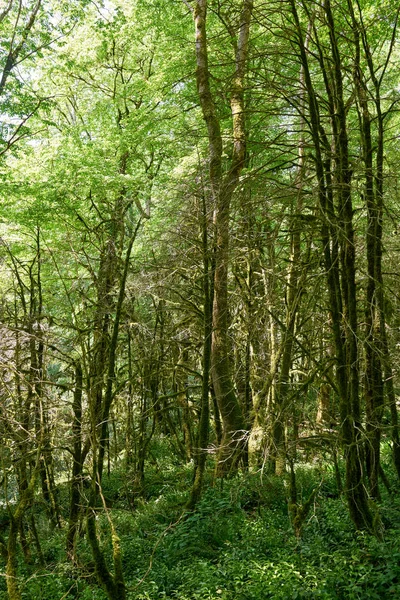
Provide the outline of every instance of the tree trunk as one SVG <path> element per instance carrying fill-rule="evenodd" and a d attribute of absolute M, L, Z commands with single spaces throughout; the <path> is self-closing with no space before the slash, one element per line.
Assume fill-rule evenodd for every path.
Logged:
<path fill-rule="evenodd" d="M 73 462 L 71 483 L 69 521 L 66 542 L 66 548 L 67 554 L 72 561 L 76 563 L 75 548 L 76 536 L 79 520 L 79 515 L 81 511 L 81 494 L 83 465 L 82 456 L 82 393 L 83 377 L 81 364 L 78 361 L 75 366 L 75 386 L 73 404 L 73 423 L 72 427 L 73 441 Z"/>
<path fill-rule="evenodd" d="M 211 193 L 215 209 L 214 217 L 215 235 L 215 272 L 214 277 L 213 328 L 211 356 L 211 372 L 214 389 L 223 425 L 223 435 L 217 459 L 216 473 L 220 476 L 232 472 L 236 469 L 245 449 L 245 421 L 234 388 L 230 372 L 228 329 L 228 281 L 230 208 L 232 197 L 245 161 L 246 147 L 244 104 L 244 81 L 248 48 L 248 43 L 253 2 L 249 0 L 243 0 L 238 34 L 236 42 L 235 71 L 233 76 L 231 98 L 230 102 L 232 119 L 233 153 L 229 170 L 224 176 L 222 166 L 222 155 L 223 147 L 220 124 L 211 90 L 208 57 L 206 20 L 207 12 L 207 0 L 197 0 L 194 9 L 196 48 L 196 74 L 197 88 L 204 119 L 207 127 L 209 146 L 209 166 Z"/>
<path fill-rule="evenodd" d="M 352 520 L 358 529 L 373 530 L 372 517 L 368 504 L 368 497 L 365 489 L 364 460 L 359 389 L 359 374 L 357 302 L 355 279 L 355 253 L 353 223 L 353 214 L 346 116 L 346 109 L 343 96 L 342 66 L 333 16 L 329 0 L 324 3 L 324 18 L 327 25 L 329 37 L 329 56 L 325 45 L 320 43 L 318 33 L 314 25 L 314 34 L 327 94 L 334 147 L 334 172 L 331 174 L 331 147 L 325 138 L 324 129 L 320 121 L 318 98 L 312 82 L 303 34 L 295 2 L 291 0 L 291 8 L 295 23 L 297 40 L 304 72 L 305 86 L 307 90 L 310 128 L 314 147 L 319 199 L 322 222 L 321 230 L 330 303 L 330 309 L 336 353 L 336 373 L 340 402 L 341 430 L 346 466 L 346 484 L 345 491 Z M 327 148 L 327 158 L 323 157 L 322 147 Z M 333 197 L 336 193 L 337 213 L 334 206 Z"/>
<path fill-rule="evenodd" d="M 209 392 L 211 357 L 212 319 L 213 288 L 210 278 L 210 263 L 208 237 L 207 217 L 206 202 L 203 194 L 202 219 L 203 282 L 203 370 L 201 404 L 201 409 L 199 423 L 199 429 L 197 437 L 195 460 L 194 479 L 187 506 L 188 510 L 193 510 L 201 496 L 205 468 L 207 456 L 207 449 L 209 438 L 209 423 L 210 407 Z"/>
<path fill-rule="evenodd" d="M 21 524 L 25 513 L 32 500 L 37 473 L 39 469 L 39 449 L 37 457 L 36 464 L 33 468 L 29 483 L 25 489 L 20 494 L 20 498 L 12 515 L 10 512 L 10 528 L 8 537 L 6 554 L 7 558 L 6 563 L 6 581 L 8 596 L 8 600 L 22 600 L 22 596 L 18 582 L 17 542 Z"/>

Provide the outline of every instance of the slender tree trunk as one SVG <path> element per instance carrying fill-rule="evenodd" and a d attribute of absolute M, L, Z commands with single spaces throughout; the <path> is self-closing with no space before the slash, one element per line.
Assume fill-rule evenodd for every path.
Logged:
<path fill-rule="evenodd" d="M 363 446 L 359 389 L 359 374 L 357 303 L 355 279 L 355 253 L 353 223 L 353 214 L 346 116 L 346 109 L 343 98 L 342 66 L 333 16 L 329 0 L 324 2 L 324 11 L 329 37 L 329 57 L 325 56 L 326 48 L 320 43 L 318 33 L 314 26 L 314 32 L 327 93 L 334 144 L 335 169 L 333 179 L 330 169 L 329 147 L 328 158 L 324 161 L 322 145 L 329 146 L 324 140 L 324 130 L 320 121 L 318 99 L 312 82 L 301 25 L 294 0 L 290 0 L 301 61 L 304 69 L 305 86 L 307 90 L 311 132 L 314 148 L 320 208 L 323 222 L 321 230 L 330 303 L 330 308 L 336 354 L 336 374 L 340 399 L 341 431 L 346 463 L 346 483 L 345 490 L 351 518 L 358 529 L 373 529 L 372 519 L 365 487 Z M 336 216 L 331 193 L 335 189 L 338 211 Z M 335 222 L 338 226 L 337 233 L 332 229 Z M 339 279 L 339 264 L 341 281 Z"/>
<path fill-rule="evenodd" d="M 127 411 L 126 434 L 125 442 L 126 464 L 127 469 L 130 469 L 134 462 L 134 452 L 135 444 L 134 435 L 135 427 L 133 411 L 133 380 L 132 357 L 132 341 L 130 329 L 128 328 L 127 334 L 128 346 L 128 373 L 129 379 L 128 388 Z"/>
<path fill-rule="evenodd" d="M 208 133 L 211 194 L 215 208 L 215 260 L 212 345 L 211 354 L 211 369 L 213 384 L 223 425 L 223 435 L 217 459 L 217 475 L 224 475 L 236 469 L 245 449 L 245 421 L 234 388 L 230 372 L 228 332 L 228 280 L 230 208 L 232 197 L 245 161 L 246 145 L 244 98 L 244 81 L 248 51 L 248 44 L 253 1 L 243 0 L 238 34 L 236 44 L 235 70 L 232 82 L 231 103 L 233 147 L 233 154 L 229 171 L 224 176 L 222 166 L 222 155 L 223 147 L 220 123 L 218 118 L 214 99 L 211 91 L 208 55 L 206 20 L 207 14 L 207 0 L 197 0 L 194 9 L 196 48 L 196 82 L 201 106 Z"/>
<path fill-rule="evenodd" d="M 82 401 L 83 377 L 81 363 L 77 362 L 75 366 L 75 386 L 73 404 L 73 423 L 72 427 L 73 443 L 73 458 L 69 520 L 66 542 L 66 548 L 67 554 L 72 561 L 76 561 L 75 551 L 77 528 L 78 530 L 79 516 L 82 511 L 81 506 L 82 472 L 83 472 L 82 449 Z"/>
<path fill-rule="evenodd" d="M 203 194 L 202 219 L 203 271 L 203 368 L 201 403 L 201 409 L 199 423 L 199 429 L 197 437 L 194 474 L 194 479 L 187 506 L 188 510 L 193 510 L 201 496 L 205 468 L 207 456 L 207 449 L 209 438 L 209 423 L 210 407 L 209 392 L 211 360 L 212 318 L 213 286 L 210 280 L 210 264 L 208 235 L 206 201 Z"/>
<path fill-rule="evenodd" d="M 193 458 L 194 445 L 190 410 L 187 389 L 188 381 L 185 372 L 185 367 L 187 364 L 189 356 L 189 340 L 184 340 L 180 358 L 176 366 L 174 378 L 176 390 L 177 390 L 177 401 L 181 408 L 181 427 L 183 434 L 183 441 L 184 457 L 187 463 Z M 180 441 L 178 435 L 176 439 Z"/>
<path fill-rule="evenodd" d="M 91 505 L 88 510 L 87 517 L 87 527 L 88 537 L 95 563 L 97 578 L 105 590 L 110 600 L 125 600 L 126 592 L 122 568 L 122 560 L 119 539 L 107 511 L 101 489 L 101 484 L 104 465 L 104 460 L 108 437 L 108 423 L 113 397 L 113 387 L 115 376 L 116 354 L 120 323 L 132 248 L 141 224 L 140 218 L 129 242 L 125 257 L 124 267 L 121 279 L 108 355 L 108 365 L 106 385 L 104 400 L 100 407 L 101 421 L 97 423 L 92 431 L 93 439 L 92 445 L 93 461 L 93 471 L 91 491 Z M 100 496 L 107 514 L 110 528 L 113 554 L 114 575 L 108 568 L 98 538 L 94 508 L 97 504 L 99 496 Z M 97 439 L 97 433 L 100 429 L 100 435 Z"/>
<path fill-rule="evenodd" d="M 221 418 L 217 401 L 213 385 L 211 381 L 210 389 L 209 392 L 211 396 L 213 416 L 217 446 L 220 447 L 222 440 L 222 425 Z"/>
<path fill-rule="evenodd" d="M 109 350 L 108 365 L 108 369 L 104 402 L 102 407 L 101 432 L 97 469 L 100 482 L 101 481 L 104 464 L 104 459 L 108 436 L 108 424 L 110 411 L 113 399 L 113 386 L 115 377 L 116 354 L 123 301 L 125 296 L 125 290 L 129 267 L 132 248 L 141 224 L 140 218 L 134 232 L 130 239 L 125 258 L 124 268 L 121 279 L 111 338 Z"/>
<path fill-rule="evenodd" d="M 120 551 L 120 544 L 119 539 L 114 532 L 112 532 L 113 560 L 115 572 L 113 576 L 109 569 L 99 542 L 97 532 L 95 511 L 90 507 L 87 518 L 87 530 L 88 538 L 91 548 L 95 564 L 96 575 L 99 581 L 106 593 L 109 600 L 126 600 L 126 590 L 123 576 L 122 565 L 122 559 Z M 92 502 L 96 500 L 98 493 L 96 490 L 92 491 Z"/>
<path fill-rule="evenodd" d="M 301 226 L 299 216 L 302 210 L 303 202 L 303 183 L 305 168 L 305 158 L 304 149 L 305 145 L 304 134 L 304 98 L 302 98 L 302 110 L 300 126 L 301 130 L 301 138 L 299 144 L 296 183 L 296 199 L 292 219 L 290 235 L 290 263 L 286 294 L 286 310 L 285 329 L 282 335 L 281 366 L 275 394 L 275 398 L 272 448 L 276 474 L 280 475 L 285 472 L 286 462 L 286 445 L 285 434 L 287 402 L 290 380 L 290 371 L 292 364 L 292 356 L 295 337 L 296 319 L 300 305 L 302 286 L 300 281 L 301 275 Z M 304 96 L 304 67 L 300 68 L 300 80 L 301 92 Z M 311 26 L 310 23 L 305 42 L 307 51 Z"/>
<path fill-rule="evenodd" d="M 32 500 L 36 478 L 39 468 L 39 452 L 38 454 L 36 464 L 33 468 L 28 485 L 21 493 L 17 505 L 12 515 L 10 512 L 10 528 L 7 543 L 7 550 L 6 573 L 5 573 L 8 596 L 8 600 L 22 600 L 22 596 L 18 581 L 17 541 L 20 528 L 24 515 Z"/>
<path fill-rule="evenodd" d="M 372 120 L 368 105 L 368 89 L 365 83 L 360 63 L 360 33 L 351 2 L 348 2 L 352 23 L 355 51 L 354 79 L 359 107 L 361 138 L 363 154 L 365 185 L 365 195 L 368 219 L 366 235 L 367 268 L 368 278 L 366 290 L 365 323 L 366 332 L 365 339 L 365 391 L 367 440 L 366 445 L 366 462 L 367 472 L 370 484 L 370 492 L 373 497 L 379 498 L 380 445 L 381 439 L 381 422 L 384 401 L 383 394 L 383 383 L 381 359 L 381 345 L 379 319 L 380 315 L 377 303 L 377 269 L 381 254 L 381 237 L 379 233 L 380 226 L 379 222 L 380 218 L 378 205 L 374 187 L 373 152 L 373 144 L 371 128 Z"/>

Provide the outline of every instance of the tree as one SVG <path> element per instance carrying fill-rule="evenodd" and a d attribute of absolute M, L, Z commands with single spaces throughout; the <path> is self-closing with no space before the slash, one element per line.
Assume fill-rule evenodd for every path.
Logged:
<path fill-rule="evenodd" d="M 185 527 L 204 520 L 190 512 L 207 507 L 216 488 L 200 502 L 207 480 L 243 472 L 220 489 L 252 480 L 246 469 L 269 469 L 263 492 L 271 485 L 287 494 L 295 535 L 300 539 L 309 511 L 324 485 L 315 485 L 302 500 L 299 488 L 300 468 L 311 454 L 322 470 L 331 461 L 338 495 L 342 492 L 341 465 L 345 467 L 344 491 L 355 528 L 378 534 L 375 499 L 381 498 L 380 479 L 389 491 L 393 474 L 381 456 L 382 444 L 391 439 L 395 472 L 400 475 L 400 441 L 396 400 L 398 339 L 397 223 L 397 124 L 397 6 L 383 3 L 288 1 L 278 5 L 244 0 L 186 0 L 166 10 L 158 0 L 76 3 L 55 13 L 52 2 L 9 2 L 0 16 L 4 45 L 1 62 L 2 112 L 10 127 L 3 137 L 0 217 L 1 417 L 3 476 L 0 495 L 7 512 L 0 542 L 10 597 L 22 597 L 21 578 L 47 562 L 41 541 L 52 527 L 63 531 L 66 557 L 76 572 L 93 569 L 108 598 L 126 598 L 132 573 L 124 564 L 124 523 L 133 520 L 173 471 L 179 468 L 179 496 L 175 508 L 186 514 Z M 36 528 L 36 509 L 50 527 Z M 120 502 L 129 510 L 122 517 L 112 504 Z M 150 534 L 140 548 L 153 542 Z"/>
<path fill-rule="evenodd" d="M 7 0 L 0 14 L 0 105 L 4 120 L 2 124 L 0 136 L 1 141 L 0 158 L 15 144 L 31 135 L 28 123 L 40 108 L 48 104 L 49 98 L 39 93 L 34 77 L 32 81 L 25 73 L 32 73 L 35 59 L 53 50 L 81 18 L 86 1 L 79 0 L 61 8 L 51 2 L 45 3 L 41 0 Z"/>
<path fill-rule="evenodd" d="M 223 146 L 220 121 L 218 117 L 216 104 L 211 90 L 207 41 L 207 1 L 200 0 L 195 3 L 193 10 L 196 39 L 196 80 L 200 103 L 208 134 L 210 191 L 215 208 L 214 224 L 215 228 L 215 261 L 213 315 L 213 330 L 211 356 L 211 368 L 213 384 L 223 424 L 223 435 L 218 457 L 218 473 L 225 474 L 236 468 L 238 462 L 243 454 L 245 435 L 245 425 L 241 409 L 235 393 L 230 374 L 228 336 L 228 279 L 230 204 L 246 159 L 246 142 L 244 90 L 251 18 L 253 6 L 252 1 L 243 1 L 237 25 L 230 25 L 229 29 L 235 54 L 235 65 L 230 88 L 230 105 L 232 117 L 232 158 L 224 174 L 222 158 Z"/>

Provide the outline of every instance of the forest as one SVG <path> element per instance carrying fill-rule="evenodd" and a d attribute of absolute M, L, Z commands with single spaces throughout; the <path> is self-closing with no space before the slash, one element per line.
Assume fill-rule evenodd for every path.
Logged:
<path fill-rule="evenodd" d="M 400 599 L 400 367 L 400 63 L 399 2 L 384 0 L 0 0 L 0 598 L 7 600 L 296 600 Z"/>

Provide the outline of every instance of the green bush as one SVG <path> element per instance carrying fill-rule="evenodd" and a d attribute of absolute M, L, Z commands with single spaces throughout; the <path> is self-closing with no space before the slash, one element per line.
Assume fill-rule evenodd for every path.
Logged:
<path fill-rule="evenodd" d="M 303 502 L 324 477 L 319 492 L 305 522 L 301 539 L 295 538 L 288 514 L 288 489 L 283 478 L 261 476 L 256 473 L 240 474 L 213 487 L 207 486 L 195 512 L 185 514 L 184 507 L 192 469 L 191 465 L 180 468 L 170 464 L 162 477 L 156 464 L 147 474 L 145 498 L 134 498 L 134 509 L 118 496 L 123 474 L 114 473 L 104 478 L 103 490 L 109 500 L 114 498 L 110 514 L 120 537 L 128 600 L 309 600 L 374 600 L 400 597 L 400 499 L 384 494 L 379 510 L 385 527 L 382 540 L 354 532 L 344 499 L 337 496 L 333 471 L 298 467 L 296 472 L 299 502 Z M 19 575 L 24 600 L 106 600 L 105 594 L 97 584 L 93 571 L 93 560 L 86 536 L 79 538 L 78 554 L 81 567 L 72 566 L 65 557 L 65 530 L 51 530 L 41 507 L 34 508 L 46 565 L 40 568 L 32 545 L 34 564 L 25 566 L 20 555 Z M 109 524 L 105 515 L 99 510 L 97 522 L 101 545 L 112 569 L 112 551 Z M 6 597 L 5 578 L 0 578 L 0 598 Z"/>

